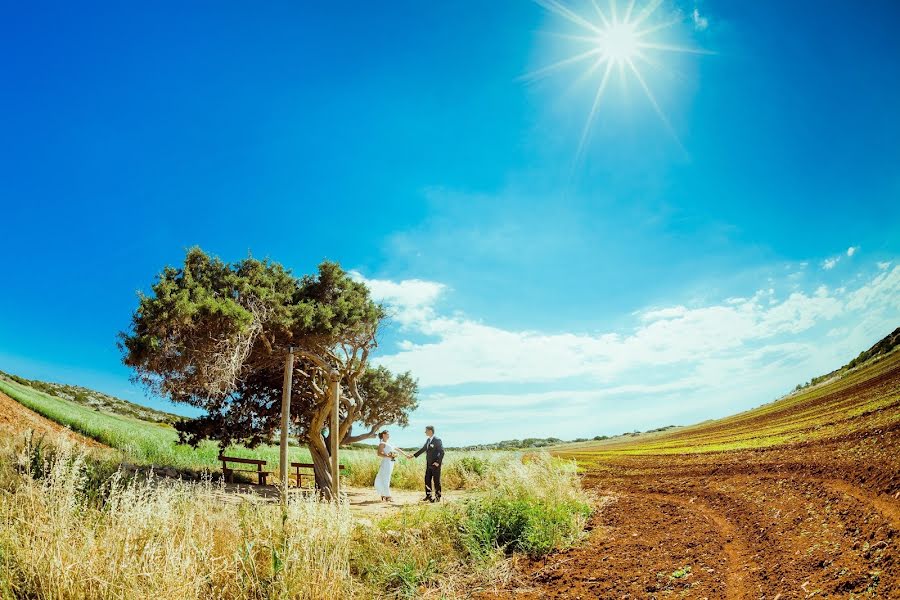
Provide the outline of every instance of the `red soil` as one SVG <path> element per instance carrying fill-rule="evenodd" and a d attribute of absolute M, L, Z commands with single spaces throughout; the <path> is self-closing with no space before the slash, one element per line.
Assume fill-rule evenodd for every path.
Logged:
<path fill-rule="evenodd" d="M 74 432 L 67 428 L 36 413 L 4 394 L 0 391 L 0 431 L 16 436 L 30 430 L 39 436 L 45 434 L 60 435 L 85 446 L 95 448 L 104 448 L 107 447 L 97 441 Z"/>
<path fill-rule="evenodd" d="M 900 360 L 892 360 L 866 380 L 817 397 L 817 411 L 828 419 L 810 419 L 803 441 L 756 450 L 632 456 L 614 453 L 597 457 L 587 465 L 583 485 L 599 497 L 586 542 L 574 549 L 522 565 L 517 583 L 488 597 L 528 599 L 591 598 L 708 598 L 785 600 L 789 598 L 852 597 L 900 598 L 900 369 Z M 809 403 L 801 402 L 786 410 L 767 410 L 769 417 L 783 421 L 792 410 L 800 421 Z M 749 421 L 764 431 L 766 415 L 750 415 L 727 426 L 744 428 Z M 849 411 L 877 399 L 887 400 L 861 415 Z M 833 416 L 845 410 L 846 428 L 835 427 Z M 705 443 L 718 425 L 711 424 L 699 432 Z M 689 433 L 681 429 L 670 436 L 687 442 Z M 818 436 L 825 426 L 828 436 Z"/>

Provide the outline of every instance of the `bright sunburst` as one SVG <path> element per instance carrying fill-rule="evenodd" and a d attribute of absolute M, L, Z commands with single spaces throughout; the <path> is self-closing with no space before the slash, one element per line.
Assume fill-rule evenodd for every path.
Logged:
<path fill-rule="evenodd" d="M 651 25 L 646 23 L 661 4 L 661 0 L 650 0 L 639 10 L 635 11 L 635 0 L 629 0 L 622 12 L 616 0 L 609 0 L 608 13 L 598 4 L 598 0 L 590 0 L 593 8 L 588 14 L 581 14 L 555 0 L 534 0 L 540 5 L 578 27 L 581 34 L 562 36 L 587 47 L 573 55 L 528 74 L 526 78 L 535 78 L 547 75 L 558 69 L 578 63 L 586 64 L 586 69 L 578 79 L 582 79 L 599 72 L 599 80 L 590 110 L 579 141 L 578 154 L 580 155 L 595 119 L 603 96 L 614 70 L 618 71 L 620 79 L 631 78 L 637 82 L 654 110 L 674 137 L 674 131 L 641 72 L 640 65 L 661 66 L 652 55 L 660 53 L 673 52 L 709 54 L 706 50 L 662 43 L 653 39 L 655 34 L 682 21 L 678 18 Z"/>

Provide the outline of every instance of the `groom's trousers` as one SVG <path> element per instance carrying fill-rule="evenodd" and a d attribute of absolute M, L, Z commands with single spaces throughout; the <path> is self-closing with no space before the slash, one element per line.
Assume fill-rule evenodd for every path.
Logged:
<path fill-rule="evenodd" d="M 435 498 L 440 499 L 442 494 L 441 487 L 441 466 L 435 467 L 433 465 L 429 464 L 426 468 L 424 480 L 426 497 L 432 497 L 433 493 Z"/>

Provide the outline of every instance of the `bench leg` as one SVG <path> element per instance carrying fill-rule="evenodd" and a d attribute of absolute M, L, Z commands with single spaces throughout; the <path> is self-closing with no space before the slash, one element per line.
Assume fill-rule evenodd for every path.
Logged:
<path fill-rule="evenodd" d="M 267 474 L 265 473 L 259 473 L 259 485 L 266 485 L 267 478 Z"/>

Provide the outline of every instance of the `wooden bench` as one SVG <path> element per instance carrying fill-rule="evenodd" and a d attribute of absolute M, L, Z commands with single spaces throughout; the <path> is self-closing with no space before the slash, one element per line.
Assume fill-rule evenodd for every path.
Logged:
<path fill-rule="evenodd" d="M 302 478 L 305 476 L 315 481 L 314 474 L 314 463 L 309 463 L 291 462 L 291 467 L 295 469 L 296 487 L 302 487 Z M 347 467 L 343 464 L 339 464 L 339 471 L 345 471 Z M 301 469 L 308 469 L 308 472 L 301 472 Z"/>
<path fill-rule="evenodd" d="M 265 470 L 266 460 L 224 456 L 220 454 L 218 458 L 222 463 L 222 468 L 223 474 L 227 482 L 233 483 L 235 471 L 255 473 L 257 474 L 259 485 L 266 485 L 267 477 L 273 472 Z M 227 463 L 235 463 L 243 465 L 256 465 L 256 469 L 248 468 L 229 468 Z"/>

